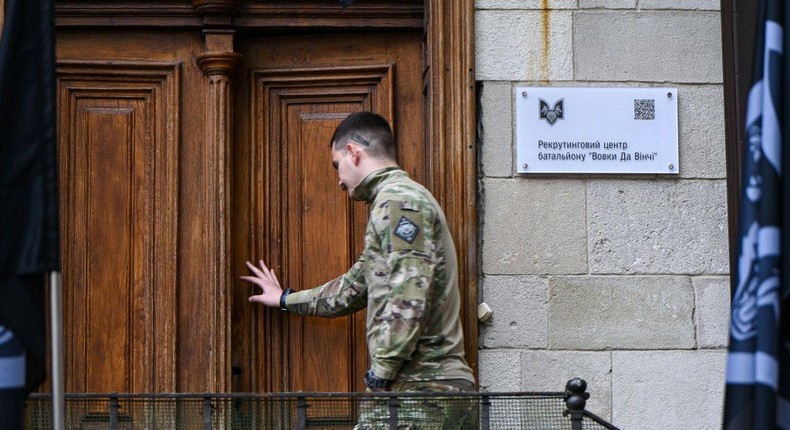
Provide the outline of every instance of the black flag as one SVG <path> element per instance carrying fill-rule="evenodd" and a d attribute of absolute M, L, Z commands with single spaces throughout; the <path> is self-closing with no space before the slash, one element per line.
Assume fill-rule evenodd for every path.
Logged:
<path fill-rule="evenodd" d="M 784 226 L 784 220 L 790 218 L 790 176 L 783 171 L 790 153 L 787 148 L 788 140 L 783 129 L 790 111 L 782 107 L 789 88 L 783 80 L 789 71 L 786 60 L 785 6 L 781 0 L 762 0 L 760 8 L 754 63 L 753 83 L 749 91 L 746 121 L 748 140 L 743 157 L 743 172 L 742 197 L 739 226 L 739 245 L 737 267 L 732 271 L 738 285 L 733 295 L 724 420 L 724 428 L 735 430 L 790 429 L 790 371 L 789 336 L 790 310 L 788 298 L 790 275 L 783 274 L 783 268 L 790 268 L 790 226 Z"/>
<path fill-rule="evenodd" d="M 55 121 L 54 17 L 53 0 L 6 0 L 3 30 L 0 42 L 0 418 L 4 428 L 22 428 L 16 422 L 21 416 L 24 395 L 43 380 L 45 353 L 44 304 L 45 272 L 59 270 L 59 255 Z"/>

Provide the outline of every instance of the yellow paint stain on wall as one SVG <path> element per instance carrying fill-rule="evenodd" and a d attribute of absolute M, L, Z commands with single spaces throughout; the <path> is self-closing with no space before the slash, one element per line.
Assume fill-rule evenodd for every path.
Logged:
<path fill-rule="evenodd" d="M 540 79 L 544 81 L 544 83 L 548 83 L 549 77 L 549 61 L 550 39 L 550 21 L 549 0 L 542 0 L 541 9 L 541 22 L 542 26 L 541 31 L 542 41 L 542 45 L 540 61 Z"/>

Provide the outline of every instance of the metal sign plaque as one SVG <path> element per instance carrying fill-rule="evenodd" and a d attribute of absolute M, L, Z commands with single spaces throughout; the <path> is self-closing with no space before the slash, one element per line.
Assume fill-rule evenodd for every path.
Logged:
<path fill-rule="evenodd" d="M 678 174 L 678 129 L 677 88 L 656 88 L 515 87 L 517 162 L 517 173 L 662 174 Z"/>

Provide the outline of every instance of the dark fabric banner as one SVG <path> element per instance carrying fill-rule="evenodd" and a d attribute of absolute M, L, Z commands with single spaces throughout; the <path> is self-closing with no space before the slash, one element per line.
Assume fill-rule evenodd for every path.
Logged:
<path fill-rule="evenodd" d="M 732 275 L 738 282 L 732 299 L 729 349 L 727 366 L 724 428 L 735 430 L 790 429 L 790 374 L 789 333 L 790 311 L 788 297 L 790 276 L 784 275 L 782 267 L 790 267 L 790 226 L 785 227 L 783 221 L 790 216 L 790 185 L 783 171 L 790 153 L 787 136 L 782 132 L 790 111 L 783 108 L 784 99 L 790 100 L 785 79 L 789 71 L 784 52 L 788 35 L 784 32 L 786 8 L 783 0 L 762 0 L 760 6 L 752 83 L 749 91 L 745 125 L 748 137 L 743 156 L 743 175 L 739 227 L 739 243 L 737 267 L 732 268 Z"/>
<path fill-rule="evenodd" d="M 57 167 L 55 124 L 55 41 L 53 0 L 6 0 L 3 30 L 0 41 L 0 325 L 3 329 L 0 350 L 0 421 L 2 428 L 15 428 L 23 409 L 19 407 L 25 394 L 43 381 L 45 360 L 44 295 L 46 271 L 59 270 L 58 206 Z M 27 363 L 20 365 L 20 357 Z M 16 387 L 21 379 L 23 387 Z M 26 372 L 24 378 L 17 373 Z"/>

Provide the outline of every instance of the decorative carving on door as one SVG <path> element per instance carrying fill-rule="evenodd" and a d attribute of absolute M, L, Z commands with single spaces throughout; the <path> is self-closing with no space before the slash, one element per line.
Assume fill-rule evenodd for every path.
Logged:
<path fill-rule="evenodd" d="M 205 155 L 207 161 L 205 175 L 208 185 L 205 189 L 207 206 L 206 218 L 208 226 L 206 230 L 208 254 L 216 257 L 205 263 L 207 284 L 216 286 L 216 298 L 211 305 L 209 342 L 212 346 L 210 359 L 212 366 L 210 373 L 217 387 L 229 387 L 230 371 L 228 364 L 231 359 L 231 294 L 229 290 L 232 286 L 230 236 L 232 215 L 231 204 L 231 164 L 233 145 L 232 77 L 242 60 L 242 55 L 233 51 L 234 30 L 205 30 L 204 35 L 206 50 L 196 56 L 196 62 L 208 80 Z"/>

